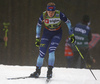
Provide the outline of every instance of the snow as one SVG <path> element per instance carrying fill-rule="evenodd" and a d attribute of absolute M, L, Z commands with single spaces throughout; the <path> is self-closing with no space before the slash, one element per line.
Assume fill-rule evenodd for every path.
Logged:
<path fill-rule="evenodd" d="M 22 79 L 13 80 L 9 80 L 6 78 L 21 77 L 28 76 L 35 71 L 35 66 L 21 66 L 15 65 L 17 66 L 13 65 L 0 65 L 0 84 L 100 84 L 100 70 L 98 69 L 93 69 L 92 71 L 96 77 L 97 79 L 96 81 L 95 79 L 91 73 L 89 69 L 80 69 L 70 68 L 58 67 L 54 67 L 53 72 L 53 76 L 50 82 L 48 83 L 46 83 L 46 78 L 32 78 Z M 41 73 L 40 77 L 46 77 L 47 71 L 47 67 L 42 67 L 41 72 Z"/>

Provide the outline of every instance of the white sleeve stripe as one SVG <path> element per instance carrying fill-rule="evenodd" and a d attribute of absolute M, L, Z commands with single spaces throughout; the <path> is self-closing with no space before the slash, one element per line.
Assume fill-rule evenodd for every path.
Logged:
<path fill-rule="evenodd" d="M 43 26 L 41 24 L 37 23 L 38 26 Z"/>
<path fill-rule="evenodd" d="M 42 23 L 42 19 L 40 18 L 39 19 Z"/>

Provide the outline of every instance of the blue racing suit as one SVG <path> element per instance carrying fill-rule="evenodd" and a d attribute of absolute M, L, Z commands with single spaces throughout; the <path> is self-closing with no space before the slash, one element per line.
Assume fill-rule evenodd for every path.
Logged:
<path fill-rule="evenodd" d="M 54 66 L 55 58 L 55 51 L 57 47 L 58 46 L 60 41 L 61 41 L 62 35 L 62 31 L 60 21 L 64 21 L 67 25 L 69 29 L 69 33 L 72 34 L 71 23 L 69 19 L 61 12 L 58 10 L 57 9 L 57 14 L 55 10 L 55 16 L 51 18 L 48 17 L 48 14 L 47 16 L 44 20 L 44 14 L 42 14 L 39 18 L 36 28 L 36 38 L 40 38 L 40 35 L 42 24 L 43 19 L 45 24 L 46 23 L 48 26 L 45 25 L 45 27 L 43 31 L 43 34 L 41 40 L 39 51 L 39 56 L 38 57 L 36 66 L 39 67 L 41 67 L 43 64 L 43 60 L 45 55 L 48 48 L 49 46 L 49 55 L 48 62 L 48 66 Z M 50 28 L 49 27 L 53 26 L 48 24 L 53 24 L 57 26 Z M 56 25 L 57 22 L 58 23 L 60 24 L 58 25 Z"/>

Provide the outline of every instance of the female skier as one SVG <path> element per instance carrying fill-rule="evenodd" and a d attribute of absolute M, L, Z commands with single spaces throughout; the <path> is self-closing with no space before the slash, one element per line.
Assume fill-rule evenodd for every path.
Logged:
<path fill-rule="evenodd" d="M 54 3 L 52 2 L 51 2 L 47 4 L 47 10 L 44 12 L 43 13 L 40 17 L 37 24 L 36 29 L 36 41 L 35 43 L 38 48 L 39 46 L 39 55 L 37 59 L 36 70 L 36 71 L 29 76 L 38 78 L 40 74 L 42 65 L 43 65 L 43 60 L 47 50 L 47 49 L 49 45 L 49 52 L 48 65 L 47 78 L 51 78 L 52 76 L 52 70 L 54 66 L 55 58 L 55 51 L 57 47 L 58 46 L 60 41 L 62 37 L 61 21 L 61 20 L 65 22 L 67 25 L 71 34 L 70 35 L 70 36 L 72 40 L 73 43 L 75 39 L 74 40 L 74 36 L 71 32 L 71 23 L 69 19 L 61 12 L 59 10 L 55 10 L 56 8 Z M 45 26 L 45 27 L 43 31 L 43 36 L 42 34 L 41 43 L 40 40 L 40 33 L 43 21 Z"/>

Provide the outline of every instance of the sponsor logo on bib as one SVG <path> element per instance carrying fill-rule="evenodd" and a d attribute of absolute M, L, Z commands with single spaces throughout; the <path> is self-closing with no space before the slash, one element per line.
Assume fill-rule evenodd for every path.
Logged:
<path fill-rule="evenodd" d="M 54 18 L 52 19 L 45 19 L 45 23 L 48 24 L 55 24 L 61 21 L 60 18 Z"/>

